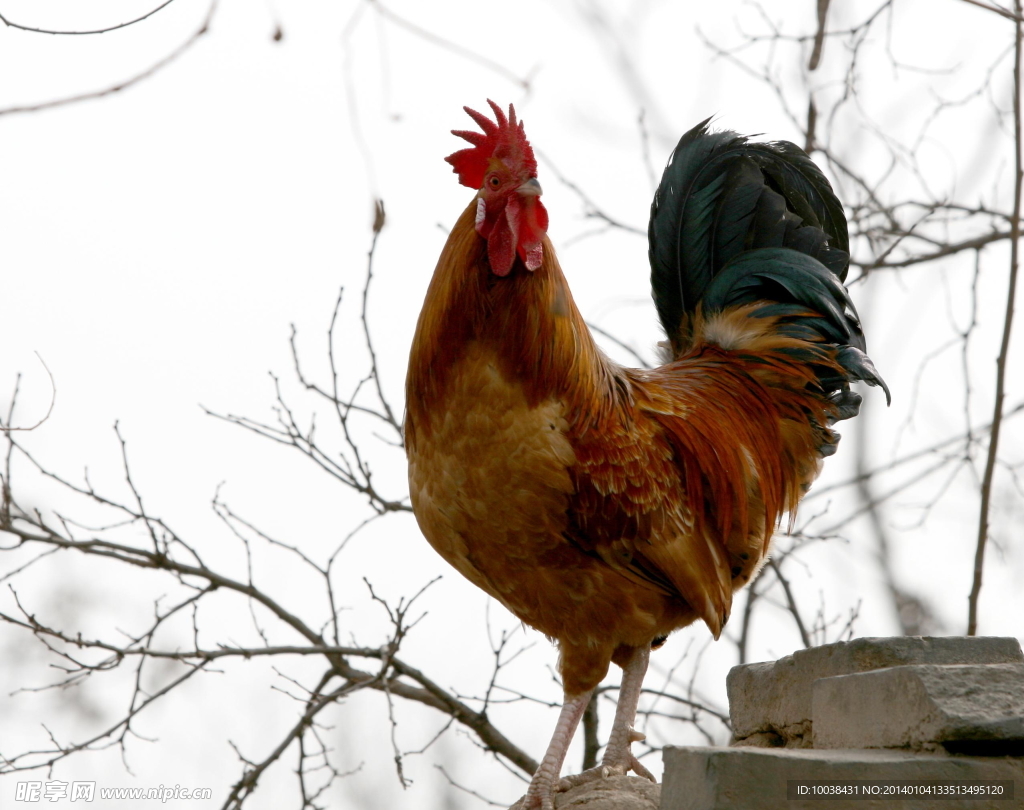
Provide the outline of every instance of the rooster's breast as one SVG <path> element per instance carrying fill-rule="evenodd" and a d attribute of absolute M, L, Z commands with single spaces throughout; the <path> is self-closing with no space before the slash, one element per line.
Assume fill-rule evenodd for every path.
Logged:
<path fill-rule="evenodd" d="M 430 423 L 415 425 L 417 439 L 410 451 L 410 494 L 419 526 L 432 546 L 462 574 L 519 614 L 530 609 L 521 603 L 524 578 L 543 576 L 545 569 L 563 567 L 561 557 L 579 553 L 564 540 L 568 500 L 574 489 L 569 470 L 576 461 L 561 403 L 555 399 L 531 406 L 518 382 L 504 378 L 494 357 L 483 347 L 471 344 L 447 375 L 441 407 L 433 409 L 425 419 Z"/>

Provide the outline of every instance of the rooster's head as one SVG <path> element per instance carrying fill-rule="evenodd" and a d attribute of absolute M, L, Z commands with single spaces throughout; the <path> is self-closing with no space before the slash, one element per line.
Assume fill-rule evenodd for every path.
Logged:
<path fill-rule="evenodd" d="M 467 107 L 463 108 L 480 127 L 482 132 L 453 130 L 453 134 L 468 140 L 472 146 L 449 155 L 446 160 L 458 175 L 461 184 L 479 190 L 477 199 L 476 230 L 487 242 L 489 260 L 492 271 L 499 276 L 505 276 L 511 271 L 517 253 L 527 269 L 533 271 L 540 267 L 543 257 L 542 241 L 548 225 L 548 215 L 540 200 L 541 188 L 536 178 L 537 165 L 532 148 L 525 135 L 522 121 L 517 122 L 514 106 L 510 105 L 507 117 L 499 106 L 488 100 L 497 120 L 492 121 L 484 115 Z"/>

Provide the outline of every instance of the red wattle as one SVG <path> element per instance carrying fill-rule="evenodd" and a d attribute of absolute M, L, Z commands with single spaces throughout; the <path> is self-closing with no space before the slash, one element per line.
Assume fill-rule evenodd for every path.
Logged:
<path fill-rule="evenodd" d="M 542 241 L 548 225 L 548 216 L 545 208 L 539 199 L 535 197 L 528 197 L 525 202 L 521 216 L 522 225 L 518 247 L 518 252 L 528 270 L 534 271 L 540 267 L 543 261 L 543 250 Z"/>
<path fill-rule="evenodd" d="M 506 276 L 511 270 L 515 257 L 518 238 L 518 209 L 513 213 L 511 202 L 506 208 L 505 215 L 495 221 L 488 237 L 488 257 L 492 272 L 501 277 Z"/>

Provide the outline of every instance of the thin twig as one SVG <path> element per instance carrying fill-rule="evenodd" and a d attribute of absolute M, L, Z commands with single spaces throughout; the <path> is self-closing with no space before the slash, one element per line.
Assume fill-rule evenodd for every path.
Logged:
<path fill-rule="evenodd" d="M 652 368 L 651 364 L 634 348 L 613 334 L 591 322 L 587 321 L 588 328 L 615 344 L 632 356 L 637 362 L 640 368 L 648 369 Z"/>
<path fill-rule="evenodd" d="M 1020 11 L 1014 14 L 1002 8 L 977 0 L 962 0 L 962 1 L 997 14 L 1020 24 L 1021 20 Z"/>
<path fill-rule="evenodd" d="M 520 77 L 499 63 L 493 60 L 423 28 L 398 15 L 385 6 L 378 0 L 367 0 L 365 1 L 383 17 L 426 41 L 443 49 L 459 55 L 488 69 L 501 76 L 525 90 L 530 88 L 529 80 Z"/>
<path fill-rule="evenodd" d="M 48 420 L 52 414 L 55 403 L 56 389 L 54 378 L 52 373 L 39 353 L 35 352 L 36 355 L 49 377 L 51 385 L 51 400 L 47 412 L 41 419 L 31 426 L 25 427 L 11 427 L 0 422 L 0 432 L 10 432 L 21 431 L 23 432 L 32 431 L 38 428 Z"/>
<path fill-rule="evenodd" d="M 0 20 L 9 27 L 29 32 L 56 35 L 69 35 L 73 36 L 82 35 L 102 34 L 125 28 L 145 20 L 154 15 L 175 1 L 173 0 L 166 0 L 155 8 L 139 17 L 119 24 L 99 29 L 79 31 L 65 30 L 53 30 L 27 26 L 13 22 L 0 12 Z"/>
<path fill-rule="evenodd" d="M 1022 50 L 1021 0 L 1015 0 L 1014 6 L 1016 10 L 1013 95 L 1015 174 L 1013 218 L 1011 222 L 1011 258 L 1002 338 L 997 363 L 994 409 L 985 469 L 982 481 L 980 509 L 972 588 L 969 597 L 969 610 L 967 635 L 972 636 L 977 633 L 978 605 L 982 583 L 985 550 L 989 534 L 989 515 L 995 466 L 997 458 L 1003 407 L 1008 353 L 1013 320 L 1019 260 L 1019 246 L 1022 187 L 1024 183 L 1022 123 L 1021 102 L 1021 72 Z"/>
<path fill-rule="evenodd" d="M 795 597 L 788 579 L 781 573 L 781 566 L 775 558 L 770 558 L 769 563 L 784 591 L 786 598 L 789 611 L 793 617 L 798 629 L 803 644 L 805 648 L 809 648 L 813 646 L 811 638 L 806 628 L 799 610 L 796 604 Z"/>
<path fill-rule="evenodd" d="M 104 89 L 38 103 L 0 108 L 0 115 L 33 112 L 100 98 L 122 91 L 152 76 L 177 59 L 194 45 L 208 30 L 219 0 L 211 0 L 207 13 L 199 28 L 183 43 L 166 56 L 145 70 L 129 79 Z"/>

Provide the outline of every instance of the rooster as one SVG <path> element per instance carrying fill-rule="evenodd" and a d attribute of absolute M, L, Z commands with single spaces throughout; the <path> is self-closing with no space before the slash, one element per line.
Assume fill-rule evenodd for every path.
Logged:
<path fill-rule="evenodd" d="M 527 792 L 525 807 L 552 810 L 554 793 L 572 784 L 629 771 L 654 779 L 631 752 L 631 743 L 644 738 L 632 728 L 650 652 L 672 632 L 700 618 L 717 639 L 729 617 L 732 595 L 755 575 L 784 513 L 791 515 L 839 440 L 831 425 L 857 414 L 861 397 L 849 387 L 857 379 L 888 390 L 867 355 L 859 318 L 843 283 L 849 262 L 846 217 L 827 180 L 804 152 L 790 142 L 754 143 L 732 132 L 711 132 L 707 120 L 683 135 L 669 162 L 651 208 L 649 251 L 654 302 L 666 336 L 664 365 L 651 369 L 623 368 L 601 353 L 574 302 L 550 241 L 533 150 L 511 104 L 508 113 L 489 100 L 496 120 L 465 107 L 481 131 L 452 131 L 471 145 L 446 157 L 461 183 L 477 192 L 452 229 L 435 269 L 416 328 L 407 378 L 406 436 L 412 506 L 426 540 L 459 572 L 558 645 L 564 700 L 553 737 Z M 559 779 L 565 754 L 585 708 L 612 661 L 623 669 L 620 697 L 606 750 L 600 766 L 568 780 Z"/>

